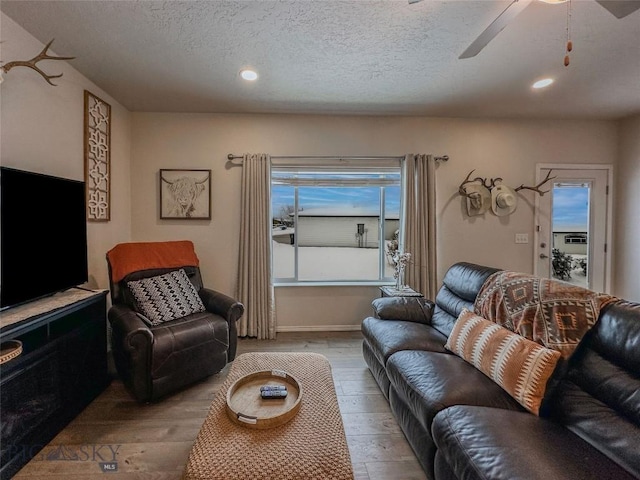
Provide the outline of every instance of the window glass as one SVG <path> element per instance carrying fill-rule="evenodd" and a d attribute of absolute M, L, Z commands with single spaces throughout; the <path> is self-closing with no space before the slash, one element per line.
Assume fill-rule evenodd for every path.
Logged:
<path fill-rule="evenodd" d="M 394 168 L 374 168 L 362 166 L 339 169 L 314 166 L 289 166 L 272 169 L 272 213 L 273 269 L 275 282 L 378 282 L 392 279 L 393 271 L 389 247 L 400 227 L 400 206 L 401 194 L 399 165 Z"/>
<path fill-rule="evenodd" d="M 393 186 L 385 188 L 385 217 L 384 230 L 385 246 L 384 269 L 384 276 L 388 278 L 393 277 L 395 266 L 393 259 L 393 255 L 397 250 L 399 245 L 400 223 L 400 186 Z"/>
<path fill-rule="evenodd" d="M 274 278 L 288 279 L 291 280 L 295 279 L 295 264 L 294 247 L 295 233 L 294 224 L 295 220 L 293 215 L 295 210 L 295 190 L 293 186 L 283 185 L 272 185 L 272 224 L 273 274 Z"/>

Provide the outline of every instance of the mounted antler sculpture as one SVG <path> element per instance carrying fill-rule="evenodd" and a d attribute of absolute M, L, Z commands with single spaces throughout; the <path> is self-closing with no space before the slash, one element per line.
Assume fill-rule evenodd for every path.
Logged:
<path fill-rule="evenodd" d="M 549 170 L 545 178 L 535 186 L 525 186 L 524 184 L 514 189 L 502 184 L 503 179 L 499 177 L 489 179 L 480 177 L 470 178 L 475 170 L 472 170 L 459 186 L 459 194 L 467 199 L 467 212 L 469 216 L 482 215 L 491 208 L 494 214 L 498 216 L 504 216 L 513 213 L 517 206 L 517 192 L 523 190 L 531 190 L 536 192 L 542 196 L 550 190 L 541 190 L 542 186 L 556 178 L 551 176 L 552 170 Z"/>
<path fill-rule="evenodd" d="M 550 169 L 545 178 L 539 183 L 535 186 L 531 187 L 530 186 L 526 186 L 523 184 L 515 189 L 516 192 L 524 189 L 531 190 L 537 192 L 542 196 L 546 193 L 550 192 L 548 191 L 550 190 L 541 191 L 540 188 L 541 187 L 548 182 L 556 178 L 554 175 L 554 177 L 550 177 L 552 170 Z"/>
<path fill-rule="evenodd" d="M 16 60 L 18 61 L 12 61 L 0 66 L 0 70 L 5 73 L 8 73 L 12 68 L 21 66 L 30 68 L 38 72 L 51 86 L 57 86 L 50 79 L 62 77 L 62 73 L 57 75 L 49 75 L 36 66 L 36 63 L 43 60 L 70 60 L 76 57 L 57 57 L 49 55 L 47 52 L 54 40 L 53 38 L 44 48 L 40 53 L 31 59 L 26 61 Z M 0 75 L 0 82 L 2 81 Z"/>

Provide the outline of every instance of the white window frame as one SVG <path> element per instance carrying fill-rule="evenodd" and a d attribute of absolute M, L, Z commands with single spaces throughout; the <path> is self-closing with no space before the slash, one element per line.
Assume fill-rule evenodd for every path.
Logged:
<path fill-rule="evenodd" d="M 294 187 L 294 226 L 298 226 L 298 186 L 377 186 L 381 187 L 380 198 L 380 218 L 385 218 L 385 191 L 384 186 L 400 186 L 399 237 L 399 245 L 403 244 L 404 193 L 405 189 L 404 173 L 401 157 L 272 157 L 270 189 L 274 184 L 274 174 L 289 172 L 294 176 L 298 172 L 302 174 L 316 172 L 321 172 L 346 175 L 355 171 L 377 173 L 391 172 L 400 174 L 399 182 L 386 179 L 374 179 L 333 182 L 318 182 L 310 179 L 300 178 L 289 180 L 286 184 Z M 368 280 L 363 279 L 345 280 L 301 280 L 297 279 L 298 269 L 298 236 L 294 235 L 294 278 L 272 278 L 275 286 L 375 286 L 396 284 L 392 277 L 384 277 L 386 256 L 386 249 L 383 241 L 379 242 L 378 279 Z M 384 222 L 379 222 L 378 238 L 383 239 Z M 269 226 L 270 230 L 274 222 L 272 217 Z M 273 204 L 269 208 L 273 216 Z"/>

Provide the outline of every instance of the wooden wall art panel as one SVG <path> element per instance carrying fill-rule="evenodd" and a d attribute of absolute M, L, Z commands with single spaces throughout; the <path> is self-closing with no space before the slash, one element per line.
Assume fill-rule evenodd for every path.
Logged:
<path fill-rule="evenodd" d="M 84 150 L 87 211 L 87 220 L 92 221 L 110 221 L 110 184 L 111 106 L 85 89 L 84 94 Z"/>

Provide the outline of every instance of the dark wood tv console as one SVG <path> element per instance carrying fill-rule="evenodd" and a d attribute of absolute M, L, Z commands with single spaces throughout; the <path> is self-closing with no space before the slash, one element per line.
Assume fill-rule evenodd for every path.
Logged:
<path fill-rule="evenodd" d="M 106 306 L 106 291 L 72 293 L 69 301 L 59 297 L 39 301 L 44 310 L 51 306 L 48 311 L 24 318 L 15 319 L 8 315 L 0 321 L 0 343 L 15 339 L 23 343 L 23 351 L 21 355 L 0 365 L 0 416 L 1 436 L 0 479 L 9 479 L 44 447 L 76 416 L 109 385 L 110 379 L 107 369 Z"/>

